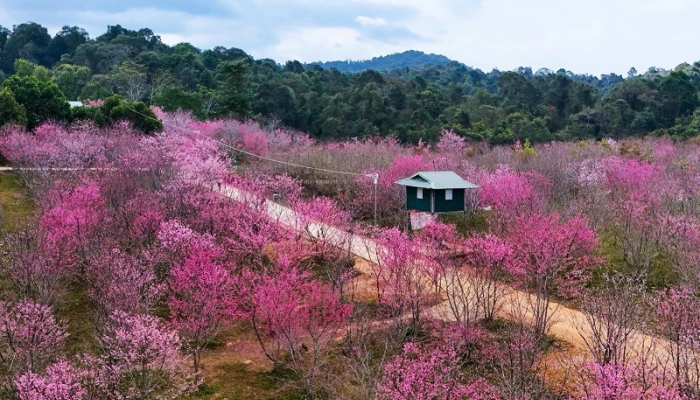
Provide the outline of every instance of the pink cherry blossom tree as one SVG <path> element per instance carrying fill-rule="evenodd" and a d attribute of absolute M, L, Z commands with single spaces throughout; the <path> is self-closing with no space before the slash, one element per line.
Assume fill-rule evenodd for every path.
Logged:
<path fill-rule="evenodd" d="M 478 193 L 478 202 L 481 207 L 490 207 L 493 214 L 491 228 L 498 233 L 503 232 L 512 222 L 515 217 L 524 213 L 541 211 L 543 207 L 542 197 L 537 192 L 534 186 L 525 174 L 515 172 L 507 166 L 500 166 L 496 171 L 480 179 Z"/>
<path fill-rule="evenodd" d="M 592 368 L 595 375 L 594 382 L 587 388 L 587 392 L 584 398 L 592 400 L 605 400 L 609 399 L 620 400 L 630 400 L 643 398 L 643 392 L 640 388 L 632 386 L 629 381 L 629 374 L 624 366 L 594 364 Z"/>
<path fill-rule="evenodd" d="M 122 144 L 128 141 L 131 146 L 136 142 L 136 135 L 113 133 L 106 135 L 94 125 L 89 123 L 79 123 L 68 128 L 51 123 L 44 123 L 35 129 L 33 133 L 28 132 L 16 127 L 5 129 L 0 133 L 0 151 L 9 160 L 18 166 L 28 166 L 36 168 L 46 168 L 69 167 L 73 168 L 90 167 L 104 167 L 110 162 L 107 146 L 115 147 L 119 143 L 115 140 L 117 136 L 122 137 Z M 128 140 L 125 136 L 131 136 Z"/>
<path fill-rule="evenodd" d="M 600 203 L 608 207 L 600 212 L 607 220 L 605 224 L 606 229 L 615 239 L 619 248 L 619 253 L 638 278 L 647 274 L 661 249 L 659 245 L 667 236 L 663 223 L 668 213 L 666 196 L 677 197 L 671 193 L 672 181 L 663 179 L 663 166 L 653 162 L 640 161 L 634 158 L 613 156 L 601 160 L 602 167 L 605 172 L 604 188 L 607 192 L 607 201 Z"/>
<path fill-rule="evenodd" d="M 100 186 L 96 183 L 88 183 L 72 187 L 60 182 L 51 191 L 43 197 L 46 203 L 40 221 L 40 226 L 45 233 L 48 243 L 59 248 L 70 249 L 84 259 L 89 251 L 95 246 L 98 238 L 95 234 L 101 225 L 105 223 L 104 216 L 106 204 L 100 192 Z"/>
<path fill-rule="evenodd" d="M 297 230 L 305 233 L 306 238 L 312 242 L 315 250 L 315 253 L 323 257 L 328 253 L 334 251 L 336 247 L 341 247 L 348 241 L 346 229 L 349 227 L 349 216 L 347 212 L 343 211 L 335 201 L 327 197 L 315 197 L 310 200 L 302 200 L 294 204 L 294 208 L 297 213 Z"/>
<path fill-rule="evenodd" d="M 543 358 L 543 350 L 541 344 L 541 340 L 534 331 L 522 323 L 517 323 L 509 333 L 507 340 L 503 342 L 491 342 L 484 352 L 491 357 L 499 386 L 502 390 L 504 397 L 514 399 L 524 398 L 544 392 L 543 382 L 537 374 L 537 369 Z M 519 310 L 516 308 L 526 308 L 528 304 L 514 304 L 516 313 L 528 312 L 524 309 Z"/>
<path fill-rule="evenodd" d="M 273 219 L 267 212 L 267 205 L 265 198 L 260 196 L 253 183 L 239 178 L 232 178 L 228 181 L 236 181 L 232 185 L 246 193 L 245 199 L 231 199 L 212 192 L 204 192 L 199 188 L 186 189 L 187 196 L 183 197 L 180 190 L 172 191 L 173 205 L 179 203 L 180 210 L 174 210 L 173 215 L 188 226 L 198 232 L 205 233 L 217 238 L 222 246 L 227 250 L 229 260 L 233 261 L 236 265 L 257 265 L 262 266 L 266 247 L 271 243 L 279 242 L 293 238 L 292 232 Z M 246 186 L 238 186 L 242 182 L 253 187 L 253 191 L 246 190 Z"/>
<path fill-rule="evenodd" d="M 58 357 L 67 334 L 64 329 L 56 320 L 52 314 L 50 307 L 27 300 L 21 300 L 15 303 L 0 303 L 0 382 L 6 391 L 12 392 L 13 380 L 20 374 L 31 372 L 39 372 Z"/>
<path fill-rule="evenodd" d="M 44 374 L 38 374 L 31 372 L 25 374 L 16 379 L 15 383 L 20 400 L 88 400 L 88 392 L 82 384 L 84 372 L 76 369 L 66 361 L 61 361 L 49 366 Z"/>
<path fill-rule="evenodd" d="M 478 379 L 469 383 L 465 383 L 466 379 L 462 375 L 460 358 L 454 349 L 444 346 L 437 346 L 431 349 L 421 348 L 414 343 L 410 342 L 404 345 L 402 353 L 385 366 L 383 378 L 380 383 L 378 391 L 380 398 L 390 400 L 434 400 L 467 399 L 471 400 L 490 399 L 494 400 L 500 398 L 495 388 L 483 380 Z"/>
<path fill-rule="evenodd" d="M 501 282 L 505 275 L 506 267 L 511 264 L 512 248 L 507 242 L 492 235 L 470 237 L 462 245 L 465 257 L 446 275 L 445 294 L 453 316 L 456 320 L 468 325 L 479 319 L 493 320 L 501 306 L 505 290 Z"/>
<path fill-rule="evenodd" d="M 65 286 L 62 280 L 73 271 L 73 259 L 70 249 L 54 246 L 39 229 L 27 226 L 23 230 L 5 235 L 0 241 L 4 255 L 0 260 L 0 264 L 20 296 L 31 298 L 46 304 L 54 304 L 65 294 Z"/>
<path fill-rule="evenodd" d="M 263 351 L 270 360 L 277 364 L 282 364 L 294 371 L 301 379 L 305 390 L 312 392 L 319 386 L 323 367 L 327 364 L 330 346 L 346 322 L 352 310 L 352 306 L 344 303 L 327 285 L 311 279 L 308 275 L 291 266 L 282 266 L 282 271 L 275 275 L 248 273 L 247 278 L 254 283 L 248 289 L 242 308 L 245 317 L 252 325 Z"/>
<path fill-rule="evenodd" d="M 443 289 L 442 281 L 446 278 L 446 274 L 455 263 L 459 253 L 457 235 L 454 225 L 441 223 L 436 221 L 423 228 L 417 232 L 414 239 L 422 254 L 424 255 L 425 271 L 432 282 L 435 296 L 440 296 Z"/>
<path fill-rule="evenodd" d="M 578 332 L 591 354 L 599 364 L 626 365 L 632 356 L 631 342 L 635 334 L 646 328 L 648 317 L 645 311 L 647 304 L 647 298 L 644 287 L 632 278 L 620 276 L 604 276 L 605 287 L 587 291 L 581 297 L 581 308 L 585 316 L 585 322 L 576 326 Z"/>
<path fill-rule="evenodd" d="M 570 295 L 586 278 L 585 273 L 599 262 L 594 252 L 598 245 L 596 234 L 586 226 L 586 222 L 580 216 L 567 220 L 562 220 L 557 214 L 545 215 L 531 214 L 517 218 L 514 225 L 507 231 L 507 236 L 513 247 L 513 255 L 507 269 L 511 274 L 525 278 L 527 285 L 535 294 L 530 306 L 536 334 L 540 337 L 546 333 L 552 317 L 553 312 L 550 307 L 552 296 L 556 294 L 563 296 Z"/>
<path fill-rule="evenodd" d="M 455 133 L 451 130 L 443 130 L 441 133 L 440 139 L 436 146 L 439 151 L 443 153 L 453 154 L 460 157 L 466 148 L 465 139 Z"/>
<path fill-rule="evenodd" d="M 98 319 L 101 326 L 106 319 L 116 311 L 120 311 L 132 314 L 152 312 L 157 302 L 165 291 L 164 285 L 158 281 L 153 265 L 145 260 L 131 255 L 117 248 L 105 249 L 87 263 L 84 274 L 85 281 L 88 287 L 88 292 L 98 311 Z"/>
<path fill-rule="evenodd" d="M 669 215 L 661 218 L 659 229 L 664 233 L 660 237 L 660 242 L 668 254 L 669 261 L 673 263 L 683 280 L 693 287 L 700 287 L 700 222 L 696 217 L 685 215 Z"/>
<path fill-rule="evenodd" d="M 696 391 L 700 390 L 700 377 L 697 373 L 700 368 L 700 341 L 697 336 L 700 331 L 700 300 L 693 289 L 687 286 L 683 286 L 679 288 L 672 288 L 665 292 L 660 294 L 656 307 L 656 326 L 667 339 L 666 351 L 668 351 L 672 364 L 674 379 L 679 390 Z"/>
<path fill-rule="evenodd" d="M 582 400 L 682 400 L 690 398 L 674 388 L 668 388 L 660 385 L 654 384 L 646 386 L 639 380 L 637 375 L 630 366 L 623 365 L 601 364 L 594 363 L 588 367 L 589 372 L 592 376 L 592 382 L 588 383 L 584 389 L 583 394 L 580 398 Z"/>
<path fill-rule="evenodd" d="M 216 336 L 224 319 L 235 314 L 236 308 L 234 295 L 237 290 L 235 280 L 226 269 L 217 263 L 206 249 L 193 247 L 184 262 L 171 269 L 169 282 L 170 288 L 170 295 L 168 303 L 172 322 L 180 331 L 187 343 L 192 355 L 195 371 L 199 371 L 200 360 L 205 346 Z"/>
<path fill-rule="evenodd" d="M 201 234 L 195 231 L 188 226 L 176 220 L 161 223 L 157 234 L 157 238 L 160 245 L 159 254 L 155 257 L 171 265 L 179 265 L 185 262 L 191 252 L 195 252 L 201 257 L 205 257 L 208 259 L 217 259 L 223 256 L 222 249 L 214 243 L 214 238 L 208 234 Z"/>
<path fill-rule="evenodd" d="M 246 125 L 242 125 L 240 131 L 240 136 L 238 141 L 236 144 L 242 149 L 251 153 L 264 156 L 269 154 L 270 148 L 270 144 L 266 134 L 260 129 L 247 129 L 249 128 L 243 129 Z"/>
<path fill-rule="evenodd" d="M 316 197 L 307 201 L 303 200 L 296 203 L 295 208 L 297 217 L 295 222 L 297 231 L 304 233 L 300 240 L 308 239 L 311 243 L 311 251 L 322 265 L 323 272 L 334 290 L 338 290 L 342 295 L 345 285 L 352 277 L 354 273 L 352 269 L 353 261 L 351 257 L 349 247 L 352 242 L 352 236 L 348 231 L 350 226 L 348 213 L 342 210 L 338 203 L 328 197 Z"/>
<path fill-rule="evenodd" d="M 415 328 L 420 328 L 421 322 L 421 314 L 424 307 L 434 296 L 433 283 L 429 274 L 432 261 L 421 252 L 421 248 L 403 232 L 396 228 L 379 230 L 376 234 L 376 246 L 372 246 L 368 251 L 372 258 L 373 268 L 373 274 L 379 302 L 390 306 L 397 323 L 404 324 L 404 313 L 410 313 L 409 323 Z"/>
<path fill-rule="evenodd" d="M 82 361 L 91 367 L 89 375 L 91 398 L 142 399 L 174 399 L 192 392 L 198 387 L 200 380 L 197 374 L 190 371 L 186 357 L 180 354 L 182 343 L 176 331 L 168 327 L 156 317 L 145 315 L 128 315 L 118 311 L 111 318 L 112 322 L 106 334 L 101 337 L 102 354 L 96 357 L 92 356 L 86 357 Z"/>

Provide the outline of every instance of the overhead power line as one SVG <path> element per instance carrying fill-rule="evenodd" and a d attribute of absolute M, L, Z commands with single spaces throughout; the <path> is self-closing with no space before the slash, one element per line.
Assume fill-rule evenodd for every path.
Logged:
<path fill-rule="evenodd" d="M 377 174 L 358 173 L 354 172 L 327 169 L 292 163 L 264 156 L 257 154 L 238 148 L 218 139 L 210 138 L 223 146 L 242 153 L 251 156 L 264 160 L 289 166 L 324 172 L 349 175 L 372 177 Z M 131 111 L 144 117 L 160 122 L 166 126 L 183 131 L 193 133 L 200 133 L 200 132 L 165 123 L 159 120 L 139 112 L 133 109 L 128 109 Z"/>
<path fill-rule="evenodd" d="M 231 145 L 215 138 L 210 138 L 213 140 L 223 146 L 250 156 L 256 157 L 256 158 L 289 166 L 299 168 L 329 173 L 357 176 L 362 176 L 372 178 L 373 182 L 374 212 L 374 220 L 375 226 L 377 221 L 377 190 L 379 173 L 373 173 L 369 174 L 327 169 L 292 163 L 267 157 L 244 150 Z M 130 111 L 149 119 L 157 121 L 166 126 L 186 132 L 199 134 L 202 132 L 191 130 L 170 124 L 169 124 L 130 108 L 129 109 Z"/>

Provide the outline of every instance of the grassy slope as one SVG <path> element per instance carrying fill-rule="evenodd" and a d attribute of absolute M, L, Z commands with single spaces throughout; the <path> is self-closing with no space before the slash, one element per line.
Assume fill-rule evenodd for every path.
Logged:
<path fill-rule="evenodd" d="M 33 204 L 24 188 L 18 175 L 12 173 L 0 172 L 0 236 L 6 232 L 11 232 L 20 229 L 33 210 Z M 12 284 L 8 277 L 0 269 L 0 300 L 8 300 L 12 288 Z"/>
<path fill-rule="evenodd" d="M 304 398 L 292 388 L 285 389 L 287 380 L 283 373 L 271 369 L 271 365 L 260 349 L 259 344 L 251 331 L 234 326 L 227 326 L 218 336 L 205 352 L 202 359 L 202 371 L 206 383 L 190 398 L 197 399 L 225 399 L 230 400 L 247 399 L 256 400 L 260 399 L 283 400 L 290 400 Z"/>
<path fill-rule="evenodd" d="M 8 173 L 2 172 L 0 175 L 0 232 L 15 230 L 29 217 L 33 209 L 33 205 L 26 191 L 22 186 L 20 177 L 13 173 Z"/>
<path fill-rule="evenodd" d="M 305 398 L 302 394 L 290 387 L 290 376 L 282 371 L 273 370 L 269 362 L 261 351 L 253 333 L 249 330 L 234 326 L 227 326 L 205 352 L 202 361 L 202 372 L 205 383 L 198 392 L 188 397 L 194 400 L 233 400 L 244 399 L 297 400 Z M 79 355 L 95 346 L 93 342 L 84 339 L 95 334 L 89 320 L 89 307 L 86 292 L 77 285 L 70 285 L 66 303 L 57 311 L 58 317 L 65 322 L 71 335 L 67 342 L 67 352 L 71 355 Z M 34 206 L 27 192 L 23 187 L 19 176 L 9 173 L 0 173 L 0 233 L 18 229 L 33 212 Z M 465 223 L 460 216 L 458 222 Z"/>

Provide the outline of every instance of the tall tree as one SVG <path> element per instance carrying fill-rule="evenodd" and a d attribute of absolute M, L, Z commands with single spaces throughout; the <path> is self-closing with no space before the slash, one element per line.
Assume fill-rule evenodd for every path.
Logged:
<path fill-rule="evenodd" d="M 250 95 L 246 75 L 248 68 L 244 62 L 240 61 L 226 61 L 219 64 L 217 68 L 217 72 L 220 76 L 221 84 L 219 90 L 219 94 L 221 98 L 221 108 L 218 113 L 221 115 L 229 115 L 241 118 L 248 117 L 250 108 Z"/>
<path fill-rule="evenodd" d="M 159 132 L 163 130 L 163 126 L 161 122 L 150 108 L 141 101 L 129 101 L 118 95 L 107 98 L 101 108 L 105 116 L 112 122 L 126 120 L 131 122 L 135 128 L 147 134 L 155 132 Z"/>
<path fill-rule="evenodd" d="M 499 76 L 498 81 L 498 85 L 499 95 L 503 97 L 504 107 L 511 107 L 517 110 L 527 112 L 532 112 L 536 107 L 540 99 L 541 95 L 535 86 L 526 79 L 523 75 L 513 72 L 506 72 Z"/>
<path fill-rule="evenodd" d="M 126 61 L 121 64 L 117 70 L 112 73 L 112 76 L 117 92 L 129 100 L 134 101 L 144 100 L 144 98 L 148 90 L 148 83 L 146 74 L 141 66 L 131 61 Z"/>
<path fill-rule="evenodd" d="M 89 35 L 85 29 L 75 26 L 71 27 L 66 25 L 54 36 L 50 43 L 48 51 L 52 61 L 56 62 L 60 61 L 63 55 L 72 55 L 79 45 L 86 43 L 89 39 Z"/>
<path fill-rule="evenodd" d="M 672 125 L 674 120 L 680 117 L 692 113 L 700 103 L 698 96 L 698 92 L 691 82 L 687 74 L 673 71 L 659 82 L 659 91 L 663 99 L 662 112 L 663 117 L 668 121 L 669 125 Z"/>
<path fill-rule="evenodd" d="M 70 108 L 64 95 L 56 84 L 51 81 L 42 81 L 32 76 L 21 76 L 14 75 L 5 80 L 4 86 L 14 93 L 16 101 L 25 108 L 27 115 L 27 128 L 32 129 L 41 123 L 50 119 L 61 120 L 65 119 L 69 114 Z"/>
<path fill-rule="evenodd" d="M 6 72 L 12 72 L 14 60 L 21 57 L 33 62 L 47 67 L 51 67 L 51 60 L 48 56 L 48 49 L 51 39 L 46 28 L 34 22 L 30 22 L 16 25 L 6 42 L 3 51 L 1 68 Z"/>
<path fill-rule="evenodd" d="M 23 106 L 17 102 L 12 91 L 5 87 L 0 93 L 0 126 L 7 124 L 15 124 L 23 126 L 26 126 L 27 122 L 26 112 Z"/>
<path fill-rule="evenodd" d="M 10 30 L 5 27 L 1 25 L 0 26 L 0 52 L 2 52 L 3 51 L 8 38 L 10 33 Z"/>
<path fill-rule="evenodd" d="M 562 221 L 556 213 L 549 216 L 532 214 L 517 218 L 507 235 L 513 245 L 513 257 L 508 268 L 512 274 L 524 277 L 535 292 L 536 298 L 532 303 L 527 305 L 532 315 L 534 328 L 537 337 L 541 338 L 547 333 L 553 313 L 550 304 L 552 297 L 556 293 L 566 296 L 586 279 L 584 272 L 596 265 L 597 261 L 593 253 L 598 244 L 595 232 L 589 229 L 582 218 L 574 218 L 568 221 Z"/>
<path fill-rule="evenodd" d="M 67 98 L 73 100 L 78 99 L 81 92 L 90 80 L 91 74 L 89 68 L 83 66 L 79 66 L 68 64 L 61 64 L 53 70 L 54 80 Z"/>

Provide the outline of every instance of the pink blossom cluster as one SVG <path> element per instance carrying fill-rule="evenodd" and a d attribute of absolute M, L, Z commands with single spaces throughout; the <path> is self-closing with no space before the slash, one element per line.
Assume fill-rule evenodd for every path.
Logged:
<path fill-rule="evenodd" d="M 495 388 L 480 378 L 466 384 L 466 377 L 461 376 L 461 361 L 456 351 L 448 346 L 438 346 L 431 349 L 421 348 L 417 344 L 410 342 L 404 345 L 401 354 L 397 356 L 389 363 L 385 365 L 384 373 L 378 389 L 380 397 L 389 400 L 449 400 L 453 399 L 488 400 L 496 400 L 500 398 Z"/>

